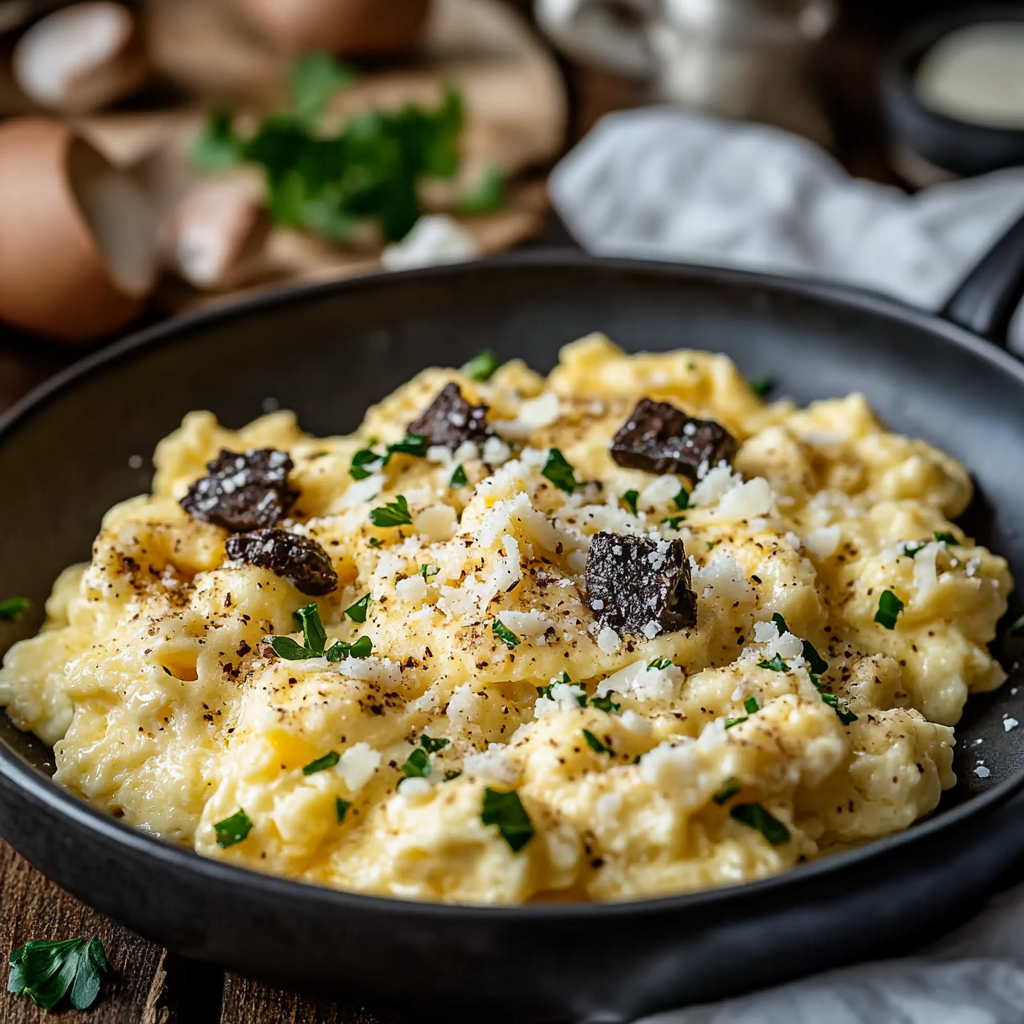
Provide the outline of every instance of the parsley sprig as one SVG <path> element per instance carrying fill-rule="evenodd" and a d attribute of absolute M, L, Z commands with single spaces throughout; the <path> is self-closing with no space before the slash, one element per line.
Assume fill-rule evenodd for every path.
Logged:
<path fill-rule="evenodd" d="M 14 951 L 9 958 L 10 970 L 7 990 L 19 997 L 27 996 L 43 1009 L 48 1010 L 56 1006 L 67 994 L 72 1007 L 78 1010 L 85 1010 L 92 1006 L 98 996 L 102 981 L 102 975 L 110 970 L 101 940 L 78 937 L 65 940 L 31 940 Z"/>
<path fill-rule="evenodd" d="M 348 473 L 354 480 L 363 480 L 387 467 L 394 454 L 406 454 L 416 457 L 424 457 L 427 452 L 427 441 L 425 435 L 415 434 L 408 434 L 400 441 L 386 446 L 383 453 L 377 452 L 372 445 L 359 450 L 353 455 Z"/>
<path fill-rule="evenodd" d="M 886 589 L 880 596 L 876 613 L 873 620 L 880 624 L 886 629 L 891 630 L 895 628 L 898 616 L 904 610 L 904 603 L 893 591 Z"/>
<path fill-rule="evenodd" d="M 492 633 L 509 648 L 513 649 L 518 646 L 521 642 L 520 638 L 511 630 L 500 621 L 500 619 L 495 619 L 492 624 Z"/>
<path fill-rule="evenodd" d="M 487 787 L 484 792 L 481 820 L 485 826 L 495 825 L 513 852 L 518 852 L 531 840 L 535 833 L 535 828 L 516 791 L 500 791 Z"/>
<path fill-rule="evenodd" d="M 324 657 L 331 662 L 337 662 L 346 657 L 367 658 L 372 652 L 372 642 L 369 637 L 363 636 L 350 643 L 336 641 L 330 648 L 325 650 L 327 637 L 316 602 L 298 609 L 294 614 L 303 631 L 303 644 L 287 636 L 270 636 L 266 638 L 277 656 L 285 660 L 303 660 Z M 369 595 L 346 611 L 347 615 L 362 604 L 362 620 L 356 617 L 359 613 L 350 616 L 355 621 L 365 621 L 365 607 L 364 602 L 368 603 Z"/>
<path fill-rule="evenodd" d="M 790 842 L 791 836 L 788 827 L 759 803 L 753 802 L 734 805 L 729 812 L 732 818 L 761 833 L 768 843 L 774 846 Z"/>
<path fill-rule="evenodd" d="M 413 524 L 406 497 L 400 494 L 394 502 L 387 503 L 383 506 L 372 509 L 370 513 L 370 521 L 375 527 L 386 528 Z"/>
<path fill-rule="evenodd" d="M 547 479 L 562 491 L 571 495 L 580 484 L 576 479 L 574 470 L 559 448 L 549 448 L 547 460 L 540 474 Z"/>

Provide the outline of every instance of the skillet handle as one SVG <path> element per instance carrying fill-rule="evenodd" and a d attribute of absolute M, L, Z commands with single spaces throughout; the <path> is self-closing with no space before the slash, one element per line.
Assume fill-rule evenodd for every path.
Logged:
<path fill-rule="evenodd" d="M 1004 234 L 975 268 L 971 271 L 941 312 L 943 317 L 1004 348 L 1008 342 L 1008 330 L 1015 311 L 1024 295 L 1024 214 Z"/>

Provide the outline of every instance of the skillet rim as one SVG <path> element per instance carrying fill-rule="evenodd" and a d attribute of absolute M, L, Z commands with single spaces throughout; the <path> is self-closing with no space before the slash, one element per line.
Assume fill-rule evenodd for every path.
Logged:
<path fill-rule="evenodd" d="M 324 901 L 328 908 L 398 913 L 474 920 L 557 922 L 688 911 L 783 893 L 787 890 L 933 838 L 998 808 L 1024 787 L 1024 768 L 981 794 L 899 832 L 762 879 L 679 894 L 636 900 L 515 905 L 453 904 L 347 892 L 214 860 L 115 820 L 52 781 L 27 763 L 0 737 L 0 778 L 49 811 L 92 833 L 100 843 L 128 848 L 135 856 L 152 857 L 172 870 L 192 872 L 205 882 L 297 901 Z M 0 416 L 0 446 L 15 436 L 21 423 L 44 408 L 48 401 L 81 381 L 142 350 L 173 342 L 200 326 L 215 326 L 225 320 L 334 293 L 384 287 L 395 281 L 502 272 L 523 267 L 542 267 L 552 270 L 590 267 L 737 284 L 786 296 L 805 297 L 882 316 L 940 336 L 1009 375 L 1024 387 L 1024 364 L 998 346 L 945 319 L 878 293 L 807 276 L 787 276 L 715 265 L 592 256 L 572 250 L 504 254 L 468 263 L 373 274 L 339 281 L 319 282 L 278 290 L 174 318 L 134 333 L 89 355 L 50 378 Z"/>

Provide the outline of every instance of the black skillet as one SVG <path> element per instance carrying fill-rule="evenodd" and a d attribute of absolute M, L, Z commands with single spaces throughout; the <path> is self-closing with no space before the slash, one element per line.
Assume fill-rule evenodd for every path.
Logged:
<path fill-rule="evenodd" d="M 210 408 L 229 425 L 240 426 L 272 403 L 297 410 L 306 429 L 322 434 L 350 431 L 373 402 L 429 364 L 458 365 L 485 345 L 548 371 L 561 344 L 599 328 L 630 350 L 688 346 L 728 352 L 751 377 L 770 376 L 798 402 L 862 390 L 894 429 L 931 441 L 967 463 L 980 494 L 965 525 L 1008 558 L 1018 579 L 1024 579 L 1024 366 L 979 336 L 1003 332 L 1021 285 L 1020 238 L 1013 236 L 968 283 L 949 310 L 976 333 L 878 297 L 829 286 L 715 269 L 555 256 L 515 258 L 300 289 L 167 324 L 116 345 L 57 378 L 0 421 L 0 595 L 25 594 L 41 608 L 52 580 L 66 564 L 86 558 L 101 516 L 115 501 L 148 489 L 149 469 L 130 469 L 129 457 L 148 454 L 189 409 Z M 906 953 L 972 912 L 1024 852 L 1024 813 L 1010 799 L 1024 784 L 1024 729 L 1006 731 L 1004 714 L 1024 722 L 1024 694 L 1011 694 L 1012 682 L 994 696 L 974 698 L 959 734 L 958 783 L 933 817 L 900 835 L 751 884 L 639 903 L 492 908 L 441 906 L 346 894 L 263 876 L 207 860 L 121 825 L 58 788 L 47 778 L 52 753 L 0 720 L 0 833 L 31 862 L 80 898 L 158 943 L 181 953 L 286 983 L 332 991 L 351 1002 L 410 1007 L 418 1017 L 526 1021 L 624 1021 L 648 1011 L 726 996 L 860 959 Z M 39 626 L 39 614 L 0 635 L 6 645 Z M 973 772 L 979 759 L 992 773 L 983 779 Z"/>

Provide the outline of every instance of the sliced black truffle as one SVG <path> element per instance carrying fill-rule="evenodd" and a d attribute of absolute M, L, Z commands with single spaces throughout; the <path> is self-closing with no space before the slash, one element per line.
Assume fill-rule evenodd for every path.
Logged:
<path fill-rule="evenodd" d="M 423 435 L 429 446 L 442 446 L 453 451 L 466 441 L 480 442 L 492 435 L 486 423 L 487 405 L 473 406 L 464 398 L 458 385 L 450 382 L 437 396 L 424 413 L 407 427 L 407 433 Z"/>
<path fill-rule="evenodd" d="M 592 538 L 586 569 L 586 601 L 600 624 L 611 628 L 621 636 L 642 636 L 650 639 L 662 632 L 674 632 L 696 625 L 696 596 L 690 588 L 690 570 L 682 539 L 662 540 L 655 538 L 619 535 L 602 532 Z"/>
<path fill-rule="evenodd" d="M 272 527 L 282 518 L 298 497 L 298 492 L 289 486 L 288 475 L 294 466 L 288 453 L 272 449 L 249 450 L 243 454 L 222 450 L 217 458 L 207 465 L 208 475 L 195 483 L 179 504 L 194 518 L 216 524 L 236 532 Z"/>
<path fill-rule="evenodd" d="M 302 593 L 313 596 L 327 595 L 338 588 L 338 578 L 327 553 L 315 540 L 279 529 L 261 529 L 252 532 L 236 534 L 227 539 L 226 548 L 229 558 L 267 569 L 290 582 Z"/>
<path fill-rule="evenodd" d="M 638 404 L 613 439 L 610 448 L 611 457 L 620 466 L 639 469 L 658 474 L 679 473 L 696 482 L 699 467 L 706 462 L 710 468 L 722 461 L 731 462 L 736 453 L 737 443 L 730 433 L 718 422 L 693 418 L 670 404 L 643 398 Z"/>

